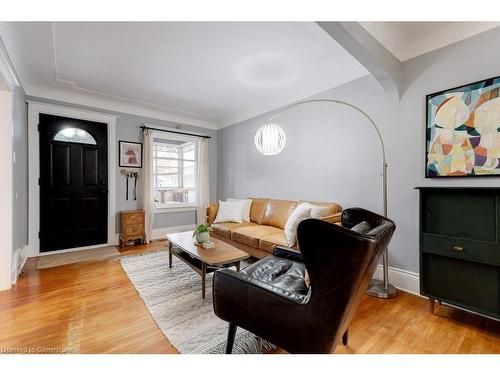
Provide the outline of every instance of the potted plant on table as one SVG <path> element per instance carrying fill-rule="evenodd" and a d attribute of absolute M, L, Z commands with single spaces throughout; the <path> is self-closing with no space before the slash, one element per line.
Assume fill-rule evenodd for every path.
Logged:
<path fill-rule="evenodd" d="M 200 244 L 200 245 L 209 241 L 209 232 L 213 229 L 208 225 L 200 224 L 202 225 L 198 225 L 193 233 L 193 238 L 195 241 L 195 243 Z"/>

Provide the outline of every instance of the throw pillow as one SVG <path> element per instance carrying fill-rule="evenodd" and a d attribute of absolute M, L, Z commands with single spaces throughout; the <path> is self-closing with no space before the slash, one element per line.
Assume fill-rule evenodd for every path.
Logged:
<path fill-rule="evenodd" d="M 250 222 L 250 213 L 252 202 L 252 200 L 250 199 L 238 199 L 228 198 L 227 200 L 228 202 L 233 201 L 242 201 L 246 202 L 246 205 L 242 213 L 242 221 L 245 222 Z"/>
<path fill-rule="evenodd" d="M 234 222 L 238 223 L 242 223 L 243 210 L 246 206 L 246 201 L 233 201 L 229 202 L 219 201 L 219 208 L 215 219 L 213 223 Z"/>
<path fill-rule="evenodd" d="M 329 211 L 329 208 L 327 207 L 315 205 L 311 205 L 311 210 L 310 217 L 313 218 L 317 218 L 317 219 L 325 217 L 327 212 Z"/>
<path fill-rule="evenodd" d="M 351 228 L 352 231 L 355 231 L 359 233 L 364 234 L 368 232 L 372 229 L 372 226 L 366 221 L 362 221 Z"/>
<path fill-rule="evenodd" d="M 297 236 L 297 229 L 298 225 L 302 220 L 310 217 L 311 208 L 311 204 L 305 202 L 296 207 L 294 211 L 290 215 L 288 219 L 284 228 L 285 237 L 289 246 L 291 247 L 295 245 Z"/>

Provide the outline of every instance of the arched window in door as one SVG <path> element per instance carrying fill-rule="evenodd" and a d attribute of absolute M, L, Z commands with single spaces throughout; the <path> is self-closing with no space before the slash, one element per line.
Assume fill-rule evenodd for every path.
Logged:
<path fill-rule="evenodd" d="M 76 128 L 65 128 L 60 131 L 52 138 L 56 141 L 68 142 L 97 145 L 96 141 L 93 136 L 86 131 L 82 129 Z"/>

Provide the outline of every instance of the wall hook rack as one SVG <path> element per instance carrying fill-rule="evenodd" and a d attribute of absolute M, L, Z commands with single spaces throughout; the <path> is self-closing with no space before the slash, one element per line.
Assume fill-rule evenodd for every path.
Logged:
<path fill-rule="evenodd" d="M 120 174 L 125 177 L 126 183 L 126 200 L 129 200 L 129 178 L 134 179 L 133 200 L 137 200 L 137 182 L 139 178 L 139 173 L 135 171 L 131 171 L 124 169 L 120 169 Z"/>

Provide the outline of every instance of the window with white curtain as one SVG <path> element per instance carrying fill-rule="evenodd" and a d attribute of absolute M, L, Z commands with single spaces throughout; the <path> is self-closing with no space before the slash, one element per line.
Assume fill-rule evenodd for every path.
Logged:
<path fill-rule="evenodd" d="M 159 209 L 166 208 L 196 207 L 196 195 L 197 183 L 196 179 L 197 169 L 197 141 L 190 138 L 184 139 L 178 136 L 170 136 L 166 132 L 164 137 L 155 137 L 153 141 L 153 172 L 155 196 L 155 207 Z"/>

